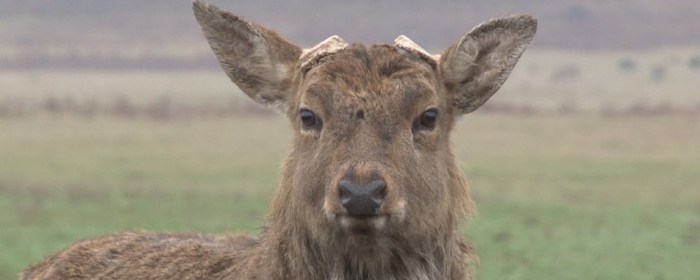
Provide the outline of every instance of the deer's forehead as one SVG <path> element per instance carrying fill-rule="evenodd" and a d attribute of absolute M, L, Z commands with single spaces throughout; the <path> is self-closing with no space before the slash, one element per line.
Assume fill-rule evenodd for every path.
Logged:
<path fill-rule="evenodd" d="M 307 102 L 321 103 L 327 109 L 355 108 L 362 107 L 371 110 L 375 108 L 381 110 L 391 109 L 410 110 L 412 105 L 424 103 L 438 103 L 438 91 L 435 74 L 428 64 L 417 61 L 399 53 L 393 46 L 378 45 L 374 46 L 353 45 L 349 48 L 338 53 L 329 58 L 308 73 L 302 96 L 302 103 Z"/>

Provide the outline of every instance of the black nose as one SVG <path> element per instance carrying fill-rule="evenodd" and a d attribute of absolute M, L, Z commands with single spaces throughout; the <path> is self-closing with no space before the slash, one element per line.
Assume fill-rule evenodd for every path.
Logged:
<path fill-rule="evenodd" d="M 383 180 L 376 180 L 366 184 L 361 184 L 348 180 L 343 180 L 339 182 L 340 198 L 341 205 L 345 208 L 350 216 L 368 216 L 375 215 L 377 209 L 381 206 L 384 201 L 386 184 Z"/>

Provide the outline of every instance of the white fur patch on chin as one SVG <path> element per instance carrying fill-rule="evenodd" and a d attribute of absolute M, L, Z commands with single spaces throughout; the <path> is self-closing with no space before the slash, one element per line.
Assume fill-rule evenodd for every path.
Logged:
<path fill-rule="evenodd" d="M 343 227 L 346 228 L 346 229 L 351 227 L 352 226 L 352 222 L 351 218 L 350 218 L 346 216 L 341 216 L 340 218 L 340 222 Z"/>
<path fill-rule="evenodd" d="M 332 208 L 328 200 L 324 200 L 323 211 L 326 216 L 327 220 L 332 222 L 333 221 L 335 220 L 337 216 L 331 209 Z"/>
<path fill-rule="evenodd" d="M 380 216 L 372 220 L 373 225 L 375 229 L 380 230 L 384 228 L 387 222 L 388 218 L 387 216 Z"/>
<path fill-rule="evenodd" d="M 392 215 L 391 216 L 392 222 L 398 223 L 402 222 L 405 218 L 406 214 L 406 204 L 405 200 L 401 199 L 401 200 L 397 201 L 396 205 L 392 211 Z"/>

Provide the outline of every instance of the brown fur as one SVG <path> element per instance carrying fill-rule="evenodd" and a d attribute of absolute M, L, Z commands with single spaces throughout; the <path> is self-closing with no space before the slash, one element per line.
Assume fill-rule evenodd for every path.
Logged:
<path fill-rule="evenodd" d="M 273 201 L 265 230 L 260 237 L 140 233 L 124 233 L 81 241 L 25 270 L 22 279 L 357 279 L 472 279 L 471 267 L 477 260 L 473 247 L 459 234 L 465 219 L 475 211 L 466 182 L 457 165 L 449 135 L 459 115 L 472 111 L 485 102 L 501 85 L 534 34 L 536 22 L 532 17 L 523 15 L 490 21 L 475 29 L 434 59 L 421 52 L 406 51 L 406 46 L 353 44 L 336 48 L 303 71 L 299 60 L 302 50 L 272 32 L 199 0 L 194 0 L 195 14 L 224 71 L 248 95 L 262 104 L 272 104 L 284 111 L 295 131 L 292 149 L 285 162 L 280 187 Z M 379 179 L 386 181 L 386 198 L 375 216 L 366 220 L 351 219 L 339 202 L 338 182 L 344 179 L 366 182 Z M 422 113 L 430 108 L 438 111 L 438 121 L 433 129 L 419 125 Z M 300 109 L 314 111 L 318 122 L 313 128 L 301 127 Z"/>

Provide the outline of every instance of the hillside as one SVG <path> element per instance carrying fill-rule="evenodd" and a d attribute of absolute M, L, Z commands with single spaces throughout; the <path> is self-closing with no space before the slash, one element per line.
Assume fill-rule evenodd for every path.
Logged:
<path fill-rule="evenodd" d="M 668 46 L 700 45 L 700 3 L 693 1 L 670 0 L 666 1 L 640 0 L 605 1 L 601 0 L 579 1 L 532 0 L 516 1 L 445 1 L 438 4 L 421 1 L 402 1 L 396 0 L 327 2 L 318 0 L 304 1 L 261 1 L 245 0 L 235 1 L 211 0 L 216 4 L 277 30 L 295 42 L 307 47 L 335 33 L 353 42 L 390 42 L 401 33 L 407 35 L 428 49 L 439 50 L 448 45 L 473 26 L 494 16 L 516 13 L 532 13 L 540 19 L 540 27 L 533 48 L 576 49 L 582 50 L 635 49 L 645 50 Z M 2 0 L 0 14 L 0 68 L 101 68 L 174 68 L 212 67 L 213 60 L 191 14 L 189 1 L 151 0 L 147 1 L 129 0 L 116 1 L 74 0 L 67 6 L 65 2 L 44 0 L 22 1 Z"/>

